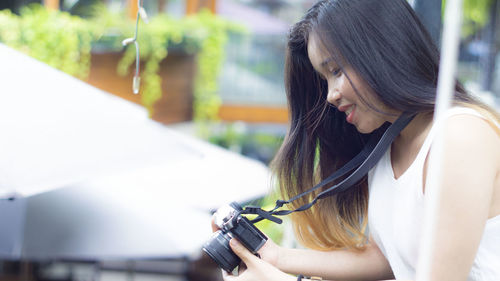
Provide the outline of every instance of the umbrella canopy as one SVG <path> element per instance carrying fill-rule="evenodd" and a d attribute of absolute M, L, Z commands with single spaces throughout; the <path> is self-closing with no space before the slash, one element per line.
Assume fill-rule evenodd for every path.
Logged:
<path fill-rule="evenodd" d="M 0 256 L 45 258 L 69 257 L 76 258 L 175 256 L 186 254 L 201 247 L 202 242 L 209 238 L 210 230 L 209 210 L 231 201 L 243 201 L 264 195 L 269 189 L 269 172 L 265 165 L 191 137 L 177 133 L 150 119 L 142 107 L 106 93 L 5 46 L 0 44 L 0 76 L 3 82 L 0 97 L 0 197 L 19 196 L 15 201 L 0 200 Z"/>

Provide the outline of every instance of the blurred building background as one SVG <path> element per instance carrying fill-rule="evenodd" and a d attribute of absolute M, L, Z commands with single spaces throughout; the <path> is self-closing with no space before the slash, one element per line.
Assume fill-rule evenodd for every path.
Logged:
<path fill-rule="evenodd" d="M 283 85 L 284 51 L 287 31 L 290 25 L 301 17 L 304 11 L 313 4 L 314 0 L 296 0 L 292 1 L 272 0 L 194 0 L 190 1 L 180 0 L 146 0 L 144 6 L 151 18 L 162 13 L 178 18 L 205 8 L 210 9 L 221 17 L 244 25 L 247 32 L 228 32 L 228 39 L 226 43 L 222 69 L 218 77 L 218 85 L 217 94 L 222 100 L 217 116 L 223 121 L 242 121 L 256 123 L 287 123 L 286 102 Z M 464 24 L 458 73 L 461 81 L 471 90 L 486 97 L 491 102 L 499 96 L 500 88 L 498 62 L 499 41 L 498 36 L 498 0 L 482 1 L 465 0 Z M 131 18 L 135 17 L 135 0 L 45 0 L 45 5 L 54 5 L 65 11 L 82 16 L 88 16 L 93 5 L 100 2 L 105 3 L 109 10 L 116 12 L 128 10 Z M 439 42 L 441 1 L 414 0 L 410 2 L 421 10 L 420 14 L 435 37 Z M 16 12 L 29 3 L 42 2 L 41 0 L 7 0 L 2 2 L 0 8 L 9 8 Z M 176 123 L 180 121 L 189 121 L 190 117 L 189 115 L 179 119 L 165 120 L 166 123 Z M 91 71 L 90 83 L 99 86 L 99 82 L 94 82 Z M 113 93 L 112 87 L 104 86 L 109 91 Z M 136 101 L 138 97 L 126 97 Z M 113 90 L 118 93 L 124 90 Z"/>
<path fill-rule="evenodd" d="M 266 165 L 270 162 L 286 133 L 287 109 L 283 79 L 286 36 L 289 27 L 316 1 L 307 0 L 144 0 L 143 4 L 151 23 L 140 22 L 139 33 L 140 43 L 145 56 L 141 58 L 141 95 L 131 93 L 135 59 L 133 45 L 125 48 L 120 44 L 122 40 L 133 35 L 138 0 L 1 0 L 0 7 L 5 13 L 0 19 L 0 41 L 68 72 L 65 64 L 56 61 L 44 53 L 36 53 L 33 46 L 47 45 L 47 51 L 73 42 L 50 42 L 51 38 L 29 39 L 29 31 L 38 25 L 25 25 L 23 38 L 17 40 L 7 19 L 30 14 L 22 10 L 37 3 L 49 9 L 63 11 L 85 20 L 88 24 L 97 23 L 92 29 L 99 34 L 90 40 L 89 57 L 77 62 L 80 66 L 87 65 L 89 69 L 75 70 L 71 74 L 96 87 L 145 107 L 149 110 L 152 119 L 178 131 L 193 135 L 260 161 Z M 5 261 L 0 264 L 0 280 L 219 280 L 218 272 L 210 260 L 198 258 L 187 263 L 182 260 L 156 261 L 110 261 L 71 263 L 63 261 L 50 261 L 38 263 Z M 500 0 L 471 1 L 464 0 L 464 20 L 458 69 L 458 77 L 469 90 L 497 108 L 500 103 Z M 441 25 L 441 1 L 427 0 L 410 0 L 438 43 Z M 189 15 L 196 15 L 205 9 L 216 19 L 206 15 L 191 21 L 183 21 Z M 80 41 L 75 48 L 80 50 L 86 41 Z M 46 14 L 40 13 L 36 18 L 42 20 Z M 156 30 L 162 23 L 166 30 Z M 69 26 L 55 26 L 58 30 Z M 220 18 L 230 23 L 219 23 Z M 155 21 L 162 16 L 170 17 Z M 78 37 L 86 37 L 85 32 Z M 105 9 L 104 15 L 98 13 Z M 7 15 L 6 10 L 13 12 Z"/>

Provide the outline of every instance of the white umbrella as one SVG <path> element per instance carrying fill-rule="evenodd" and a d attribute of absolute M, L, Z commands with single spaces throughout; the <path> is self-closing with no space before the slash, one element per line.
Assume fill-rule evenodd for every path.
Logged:
<path fill-rule="evenodd" d="M 210 237 L 209 210 L 231 201 L 243 201 L 264 195 L 269 189 L 269 172 L 265 165 L 193 138 L 175 132 L 148 118 L 147 112 L 141 107 L 106 93 L 5 46 L 0 44 L 0 75 L 2 82 L 0 101 L 0 196 L 7 197 L 15 193 L 24 197 L 13 201 L 0 200 L 0 246 L 0 255 L 48 257 L 58 256 L 85 257 L 120 256 L 135 257 L 179 255 L 200 247 L 202 242 Z M 51 251 L 48 246 L 55 236 L 64 237 L 73 248 Z M 36 232 L 45 234 L 36 238 Z M 72 218 L 75 222 L 64 225 Z M 24 240 L 17 234 L 23 234 Z"/>

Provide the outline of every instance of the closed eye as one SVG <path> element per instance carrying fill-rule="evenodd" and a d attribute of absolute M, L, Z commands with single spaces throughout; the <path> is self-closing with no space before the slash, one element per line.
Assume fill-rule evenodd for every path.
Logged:
<path fill-rule="evenodd" d="M 341 72 L 341 69 L 340 68 L 336 68 L 338 69 L 333 69 L 335 70 L 331 71 L 332 75 L 337 76 L 339 76 Z"/>

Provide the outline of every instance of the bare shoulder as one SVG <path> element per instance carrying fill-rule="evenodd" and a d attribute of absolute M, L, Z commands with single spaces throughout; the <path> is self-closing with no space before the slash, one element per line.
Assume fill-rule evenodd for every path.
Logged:
<path fill-rule="evenodd" d="M 464 198 L 464 202 L 470 202 L 470 206 L 473 206 L 480 214 L 482 209 L 483 214 L 490 218 L 500 214 L 500 137 L 492 123 L 485 119 L 474 115 L 461 114 L 455 115 L 447 119 L 445 131 L 445 167 L 443 173 L 446 184 L 453 187 L 447 195 L 454 200 L 460 200 L 456 198 Z M 478 200 L 471 200 L 475 195 Z"/>
<path fill-rule="evenodd" d="M 470 165 L 464 168 L 471 168 L 480 169 L 485 166 L 493 173 L 500 175 L 500 136 L 495 129 L 492 123 L 481 117 L 469 114 L 457 114 L 446 119 L 446 126 L 439 128 L 444 130 L 446 158 L 452 163 L 455 168 L 458 165 Z M 428 159 L 426 159 L 425 170 L 428 164 Z M 426 173 L 424 173 L 424 183 L 426 178 Z"/>
<path fill-rule="evenodd" d="M 488 154 L 495 158 L 500 166 L 500 136 L 493 126 L 496 126 L 487 120 L 478 116 L 467 114 L 457 114 L 447 119 L 445 133 L 447 141 L 447 145 L 455 146 L 462 149 L 473 149 L 479 153 L 479 150 L 488 152 Z"/>

